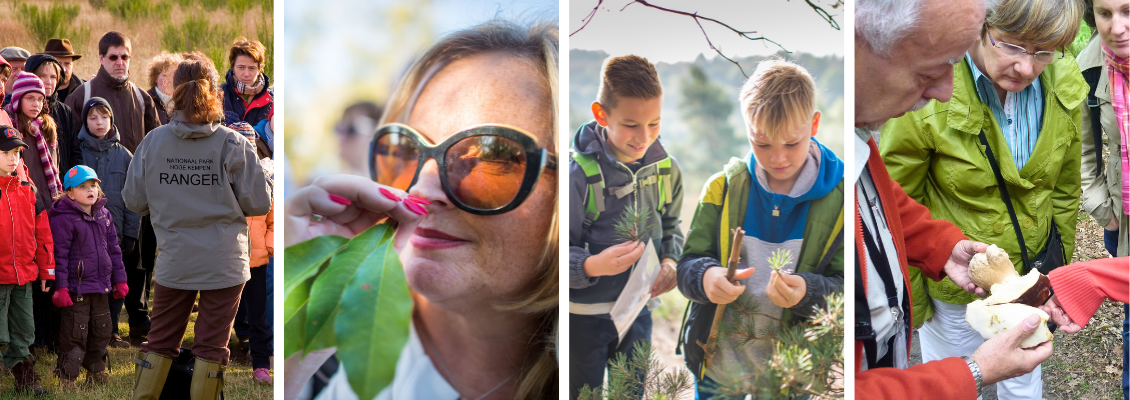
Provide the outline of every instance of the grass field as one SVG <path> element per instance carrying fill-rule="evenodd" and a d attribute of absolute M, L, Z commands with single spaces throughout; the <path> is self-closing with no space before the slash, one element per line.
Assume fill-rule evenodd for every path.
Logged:
<path fill-rule="evenodd" d="M 198 50 L 211 57 L 222 77 L 228 69 L 227 49 L 237 36 L 260 40 L 268 48 L 266 72 L 269 77 L 273 71 L 273 0 L 193 0 L 187 1 L 155 0 L 0 0 L 0 47 L 19 46 L 34 54 L 42 51 L 48 39 L 63 37 L 70 39 L 76 52 L 84 56 L 75 62 L 74 73 L 85 80 L 91 78 L 99 69 L 97 42 L 108 31 L 118 31 L 130 38 L 132 47 L 130 66 L 131 81 L 146 89 L 150 88 L 147 70 L 150 60 L 162 51 L 178 52 Z"/>

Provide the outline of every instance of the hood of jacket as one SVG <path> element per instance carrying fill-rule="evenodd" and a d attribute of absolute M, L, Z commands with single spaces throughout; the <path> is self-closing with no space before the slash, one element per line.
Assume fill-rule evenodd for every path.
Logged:
<path fill-rule="evenodd" d="M 745 168 L 750 178 L 747 207 L 742 225 L 747 235 L 772 243 L 782 243 L 788 240 L 802 239 L 810 202 L 825 197 L 843 181 L 844 163 L 829 149 L 812 137 L 809 156 L 805 164 L 798 173 L 802 175 L 797 181 L 796 185 L 810 185 L 808 189 L 794 197 L 789 195 L 770 192 L 760 181 L 755 155 L 751 152 L 745 160 Z"/>
<path fill-rule="evenodd" d="M 206 124 L 195 124 L 186 120 L 181 110 L 176 110 L 170 113 L 170 123 L 168 124 L 172 129 L 173 134 L 182 139 L 196 139 L 210 137 L 218 130 L 224 127 L 222 123 L 216 121 Z"/>
<path fill-rule="evenodd" d="M 780 196 L 783 201 L 794 203 L 804 202 L 823 197 L 836 187 L 843 179 L 845 165 L 834 152 L 814 138 L 811 138 L 809 156 L 806 163 L 798 173 L 805 174 L 813 172 L 810 168 L 815 170 L 815 179 L 808 190 L 796 197 L 782 194 L 772 193 L 765 189 L 765 184 L 751 185 L 751 190 L 756 190 L 760 192 L 759 196 L 771 197 Z M 752 177 L 758 177 L 756 156 L 751 151 L 747 161 L 747 168 Z M 801 179 L 798 179 L 797 184 L 802 184 Z"/>
<path fill-rule="evenodd" d="M 68 196 L 64 195 L 54 202 L 54 204 L 47 210 L 49 218 L 55 218 L 56 216 L 69 214 L 82 216 L 86 220 L 93 220 L 105 206 L 108 200 L 104 197 L 100 198 L 92 205 L 90 214 L 87 214 L 82 208 L 82 206 Z"/>

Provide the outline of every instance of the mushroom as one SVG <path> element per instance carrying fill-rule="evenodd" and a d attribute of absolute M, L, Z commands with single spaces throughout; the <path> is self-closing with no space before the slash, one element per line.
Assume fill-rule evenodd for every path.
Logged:
<path fill-rule="evenodd" d="M 1018 275 L 1007 253 L 995 245 L 990 245 L 985 253 L 978 253 L 973 256 L 969 263 L 969 272 L 971 280 L 979 287 L 987 291 L 991 291 L 993 284 L 1004 281 L 1006 278 Z"/>
<path fill-rule="evenodd" d="M 968 324 L 981 335 L 984 339 L 988 340 L 1017 326 L 1033 314 L 1037 314 L 1041 320 L 1034 332 L 1020 342 L 1020 348 L 1029 348 L 1054 338 L 1046 323 L 1049 318 L 1048 314 L 1037 308 L 1018 303 L 988 304 L 986 300 L 978 300 L 971 303 L 967 306 L 966 320 Z"/>

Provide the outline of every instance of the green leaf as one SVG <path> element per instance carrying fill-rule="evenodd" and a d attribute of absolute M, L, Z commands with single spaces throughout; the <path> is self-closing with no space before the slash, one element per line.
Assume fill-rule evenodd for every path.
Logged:
<path fill-rule="evenodd" d="M 310 278 L 315 276 L 323 267 L 327 260 L 342 249 L 349 240 L 343 237 L 326 235 L 317 237 L 307 241 L 288 247 L 284 251 L 286 263 L 284 269 L 284 294 L 288 299 L 297 286 L 305 282 Z"/>
<path fill-rule="evenodd" d="M 397 254 L 392 246 L 392 228 L 382 227 L 369 229 L 379 231 L 384 229 L 385 238 L 358 263 L 357 275 L 346 288 L 341 301 L 349 306 L 341 308 L 335 322 L 334 330 L 337 334 L 337 356 L 347 370 L 350 385 L 360 399 L 372 399 L 391 382 L 398 357 L 407 340 L 412 304 L 404 273 Z M 348 249 L 336 258 L 344 257 L 352 248 Z"/>
<path fill-rule="evenodd" d="M 333 323 L 336 313 L 340 308 L 343 291 L 354 278 L 360 266 L 379 245 L 381 241 L 391 229 L 386 225 L 378 225 L 363 232 L 352 239 L 336 254 L 331 258 L 328 266 L 318 274 L 311 287 L 305 323 L 305 344 L 304 348 L 306 352 L 334 346 Z"/>

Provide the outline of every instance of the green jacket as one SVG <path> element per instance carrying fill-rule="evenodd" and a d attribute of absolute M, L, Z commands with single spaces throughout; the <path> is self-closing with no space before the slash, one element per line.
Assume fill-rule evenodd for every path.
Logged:
<path fill-rule="evenodd" d="M 685 334 L 680 331 L 680 340 L 684 341 L 685 361 L 696 376 L 701 376 L 703 350 L 698 341 L 706 343 L 717 305 L 709 302 L 702 288 L 702 275 L 707 267 L 720 265 L 720 254 L 730 254 L 731 230 L 743 225 L 752 178 L 745 160 L 733 157 L 723 171 L 714 175 L 707 181 L 693 217 L 677 272 L 679 289 L 690 301 Z M 810 292 L 792 309 L 809 309 L 814 305 L 823 305 L 823 296 L 833 291 L 842 293 L 843 262 L 844 186 L 842 181 L 830 193 L 810 203 L 804 229 L 804 239 L 796 263 L 796 273 L 813 273 L 819 270 L 822 276 L 841 278 L 840 285 L 806 280 Z M 795 320 L 793 311 L 785 308 L 781 321 L 787 325 Z"/>
<path fill-rule="evenodd" d="M 956 65 L 953 98 L 947 103 L 931 102 L 924 108 L 888 122 L 883 130 L 879 147 L 884 161 L 893 179 L 899 183 L 909 196 L 930 209 L 932 218 L 948 220 L 960 228 L 972 240 L 995 244 L 1008 252 L 1018 272 L 1022 270 L 1021 253 L 1008 211 L 1000 196 L 995 177 L 977 134 L 983 130 L 991 146 L 1009 190 L 1030 258 L 1044 248 L 1053 218 L 1062 237 L 1065 255 L 1069 259 L 1073 252 L 1081 189 L 1080 176 L 1082 103 L 1087 93 L 1087 87 L 1074 59 L 1065 58 L 1048 65 L 1040 75 L 1045 101 L 1042 127 L 1030 160 L 1021 171 L 1017 170 L 1002 132 L 990 108 L 979 101 L 968 59 Z M 937 282 L 924 278 L 919 268 L 910 268 L 915 321 L 924 321 L 934 314 L 929 297 L 954 304 L 967 304 L 977 298 L 955 285 L 949 278 Z"/>

